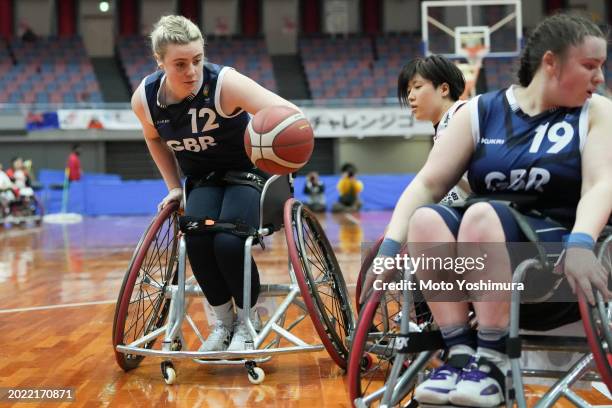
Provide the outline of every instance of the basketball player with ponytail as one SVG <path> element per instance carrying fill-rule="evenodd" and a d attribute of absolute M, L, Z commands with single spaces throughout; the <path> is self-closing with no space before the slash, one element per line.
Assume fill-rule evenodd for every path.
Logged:
<path fill-rule="evenodd" d="M 522 55 L 518 85 L 475 97 L 456 113 L 435 144 L 424 166 L 399 199 L 379 253 L 379 257 L 394 257 L 404 242 L 409 242 L 408 253 L 420 253 L 435 243 L 463 243 L 522 242 L 527 240 L 514 215 L 506 205 L 490 200 L 500 196 L 529 198 L 529 205 L 521 217 L 535 232 L 539 241 L 565 242 L 564 257 L 559 261 L 566 277 L 562 285 L 575 292 L 581 291 L 589 302 L 593 303 L 593 289 L 597 289 L 606 300 L 610 298 L 606 273 L 593 254 L 595 242 L 608 221 L 612 211 L 612 101 L 596 94 L 595 90 L 604 80 L 602 69 L 607 57 L 607 35 L 591 21 L 579 16 L 559 14 L 546 18 L 531 33 Z M 497 406 L 504 401 L 504 377 L 510 368 L 505 346 L 509 320 L 509 299 L 488 301 L 471 301 L 479 324 L 475 337 L 468 324 L 469 302 L 429 302 L 429 306 L 440 329 L 448 351 L 448 361 L 416 388 L 415 397 L 420 403 L 486 407 Z M 580 319 L 575 303 L 547 303 L 521 306 L 521 326 L 541 330 Z M 466 171 L 473 195 L 483 199 L 461 209 L 436 204 L 461 178 Z M 506 250 L 500 245 L 501 250 L 489 255 L 487 262 L 509 283 L 513 266 Z M 418 270 L 417 275 L 420 280 L 437 280 L 436 271 Z M 523 306 L 541 307 L 524 316 Z M 457 246 L 455 255 L 460 257 L 463 246 Z M 377 277 L 367 277 L 370 285 Z"/>
<path fill-rule="evenodd" d="M 254 114 L 266 107 L 282 105 L 298 110 L 294 105 L 231 68 L 209 63 L 205 57 L 205 41 L 198 27 L 185 17 L 172 15 L 162 17 L 155 25 L 151 35 L 152 51 L 159 68 L 156 72 L 144 78 L 132 97 L 132 108 L 141 123 L 148 148 L 164 180 L 169 192 L 159 205 L 160 210 L 171 201 L 180 201 L 183 196 L 179 168 L 186 177 L 189 188 L 184 215 L 230 221 L 239 221 L 258 228 L 260 191 L 253 186 L 228 183 L 224 177 L 227 172 L 249 172 L 261 179 L 267 176 L 255 168 L 246 154 L 244 146 L 244 132 L 250 119 L 249 114 Z M 202 351 L 242 350 L 250 336 L 244 323 L 243 302 L 244 238 L 225 232 L 217 232 L 186 237 L 187 251 L 194 274 L 216 315 L 209 336 L 201 347 Z M 256 303 L 260 287 L 258 271 L 252 259 L 251 307 Z"/>

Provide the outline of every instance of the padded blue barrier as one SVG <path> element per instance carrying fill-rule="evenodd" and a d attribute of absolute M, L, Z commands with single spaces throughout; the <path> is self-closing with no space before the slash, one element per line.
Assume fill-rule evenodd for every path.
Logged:
<path fill-rule="evenodd" d="M 415 175 L 413 174 L 380 174 L 374 175 L 362 174 L 358 174 L 357 178 L 364 184 L 364 188 L 361 194 L 361 198 L 363 205 L 362 209 L 367 211 L 380 210 L 392 210 L 404 189 L 411 182 Z M 327 209 L 330 210 L 332 206 L 338 199 L 338 194 L 336 186 L 340 177 L 339 175 L 323 175 L 319 178 L 325 185 L 325 192 Z M 299 200 L 305 202 L 306 198 L 303 192 L 304 186 L 306 181 L 305 177 L 297 177 L 295 181 L 295 197 Z"/>
<path fill-rule="evenodd" d="M 161 179 L 132 181 L 122 181 L 118 175 L 106 174 L 93 174 L 85 173 L 81 181 L 70 183 L 68 211 L 90 216 L 113 215 L 145 215 L 155 213 L 157 205 L 167 192 L 165 185 Z M 364 210 L 389 210 L 393 209 L 403 190 L 414 179 L 414 174 L 387 174 L 375 175 L 359 174 L 358 179 L 364 183 L 364 189 L 361 195 Z M 61 211 L 62 190 L 57 188 L 63 181 L 63 171 L 40 170 L 39 180 L 44 188 L 37 193 L 43 201 L 47 214 Z M 320 176 L 326 187 L 325 193 L 328 211 L 337 200 L 338 196 L 336 186 L 340 175 Z M 295 197 L 302 201 L 307 200 L 303 192 L 306 177 L 298 177 L 295 181 Z"/>

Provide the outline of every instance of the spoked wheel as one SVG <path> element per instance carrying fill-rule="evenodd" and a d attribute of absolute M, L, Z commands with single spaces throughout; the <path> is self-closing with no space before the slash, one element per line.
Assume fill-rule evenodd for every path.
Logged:
<path fill-rule="evenodd" d="M 356 284 L 356 310 L 359 315 L 362 306 L 359 301 L 363 288 L 363 283 L 365 279 L 366 274 L 370 268 L 373 262 L 384 239 L 384 233 L 367 251 L 364 257 L 359 273 Z"/>
<path fill-rule="evenodd" d="M 321 226 L 311 211 L 293 198 L 286 202 L 284 210 L 284 223 L 289 255 L 303 299 L 315 328 L 330 356 L 341 368 L 346 368 L 348 357 L 347 338 L 354 329 L 354 318 L 350 305 L 350 300 L 344 279 L 332 248 Z"/>
<path fill-rule="evenodd" d="M 579 293 L 579 305 L 586 336 L 598 371 L 609 390 L 612 391 L 612 306 L 611 302 L 605 302 L 598 291 L 595 295 L 596 301 L 596 305 L 592 306 L 587 302 L 582 293 Z M 608 273 L 609 283 L 612 270 L 612 235 L 601 244 L 598 254 L 598 258 L 604 268 Z"/>
<path fill-rule="evenodd" d="M 154 218 L 138 244 L 131 261 L 120 291 L 115 311 L 113 327 L 113 345 L 117 363 L 123 370 L 127 371 L 137 367 L 145 356 L 125 354 L 116 350 L 117 345 L 127 345 L 139 339 L 163 325 L 167 317 L 170 301 L 164 297 L 165 288 L 172 283 L 176 283 L 177 259 L 178 210 L 179 202 L 171 202 Z M 155 338 L 144 346 L 149 349 L 153 346 Z"/>
<path fill-rule="evenodd" d="M 36 196 L 32 196 L 24 207 L 23 211 L 23 215 L 30 217 L 34 217 L 34 223 L 39 226 L 42 222 L 42 219 L 44 215 L 44 208 L 42 203 L 40 199 Z"/>
<path fill-rule="evenodd" d="M 402 303 L 405 301 L 401 291 L 390 290 L 384 291 L 380 290 L 372 293 L 362 307 L 352 344 L 348 370 L 348 379 L 349 395 L 352 403 L 355 399 L 367 397 L 383 387 L 389 375 L 395 359 L 395 341 L 400 332 L 400 328 L 402 316 Z M 417 302 L 410 310 L 410 332 L 431 330 L 433 318 L 429 310 L 424 302 Z M 412 386 L 407 389 L 406 396 L 401 402 L 408 402 L 412 397 Z M 415 356 L 410 356 L 403 363 L 403 370 L 408 367 Z M 378 406 L 382 395 L 366 405 L 371 406 Z"/>

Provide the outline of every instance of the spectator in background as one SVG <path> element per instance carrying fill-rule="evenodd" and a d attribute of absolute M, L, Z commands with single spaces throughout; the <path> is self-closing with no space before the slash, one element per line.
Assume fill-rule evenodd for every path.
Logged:
<path fill-rule="evenodd" d="M 80 145 L 74 144 L 72 148 L 70 155 L 68 157 L 67 164 L 66 166 L 68 170 L 68 179 L 70 182 L 77 181 L 81 179 L 81 165 L 79 155 L 80 157 Z"/>
<path fill-rule="evenodd" d="M 21 37 L 22 41 L 26 42 L 30 42 L 34 43 L 38 40 L 38 36 L 32 29 L 29 25 L 23 22 L 21 22 L 20 27 L 22 31 Z"/>
<path fill-rule="evenodd" d="M 347 163 L 342 166 L 341 170 L 343 174 L 338 183 L 337 188 L 339 195 L 338 202 L 334 203 L 332 210 L 334 212 L 346 212 L 357 211 L 361 208 L 362 204 L 359 198 L 360 193 L 363 189 L 363 183 L 356 178 L 357 169 L 352 163 Z"/>
<path fill-rule="evenodd" d="M 306 182 L 304 188 L 303 192 L 307 197 L 306 202 L 306 206 L 310 209 L 315 212 L 324 212 L 326 208 L 326 201 L 324 193 L 325 189 L 325 186 L 322 181 L 321 181 L 317 172 L 313 171 L 313 172 L 308 173 Z"/>

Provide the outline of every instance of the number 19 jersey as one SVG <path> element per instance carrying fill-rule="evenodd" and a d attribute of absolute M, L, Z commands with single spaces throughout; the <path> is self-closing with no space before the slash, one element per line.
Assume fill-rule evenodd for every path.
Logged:
<path fill-rule="evenodd" d="M 533 207 L 556 218 L 569 221 L 574 219 L 577 204 L 580 198 L 581 188 L 581 153 L 585 143 L 588 130 L 588 119 L 589 99 L 582 107 L 551 109 L 534 116 L 529 116 L 520 109 L 514 94 L 514 86 L 507 89 L 480 95 L 469 102 L 473 136 L 475 148 L 468 171 L 468 180 L 473 191 L 478 195 L 491 195 L 500 194 L 509 195 L 518 194 L 534 199 Z"/>

